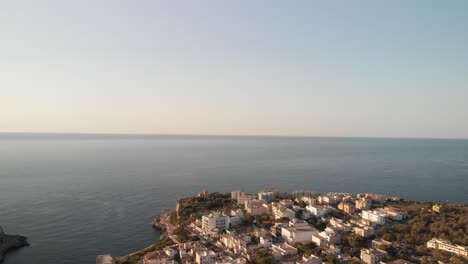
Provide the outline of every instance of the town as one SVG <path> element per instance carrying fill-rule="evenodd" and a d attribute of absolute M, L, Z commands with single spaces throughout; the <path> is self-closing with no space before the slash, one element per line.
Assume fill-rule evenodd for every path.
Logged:
<path fill-rule="evenodd" d="M 234 191 L 228 194 L 201 192 L 194 197 L 183 198 L 176 202 L 176 209 L 163 211 L 154 222 L 154 226 L 164 231 L 160 241 L 150 247 L 123 257 L 114 257 L 110 255 L 99 255 L 96 260 L 97 264 L 131 263 L 148 264 L 167 264 L 186 263 L 209 264 L 243 264 L 250 263 L 267 264 L 272 263 L 293 264 L 348 263 L 384 264 L 429 263 L 467 263 L 468 253 L 466 230 L 468 208 L 464 205 L 456 205 L 423 203 L 370 193 L 359 194 L 343 193 L 332 193 L 322 194 L 315 192 L 300 191 L 289 193 L 278 190 L 269 190 L 251 194 L 241 191 Z M 449 225 L 452 229 L 439 231 L 438 226 L 448 219 L 454 222 Z M 455 240 L 463 245 L 458 245 L 447 239 Z M 453 236 L 447 238 L 447 233 Z"/>

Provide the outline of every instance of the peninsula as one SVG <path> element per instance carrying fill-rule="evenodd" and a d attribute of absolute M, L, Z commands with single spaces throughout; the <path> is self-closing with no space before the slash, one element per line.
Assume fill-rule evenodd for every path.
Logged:
<path fill-rule="evenodd" d="M 234 191 L 229 194 L 201 192 L 194 196 L 178 200 L 174 209 L 164 211 L 154 220 L 153 227 L 163 230 L 160 241 L 141 250 L 125 256 L 115 257 L 108 255 L 101 255 L 97 257 L 96 263 L 143 264 L 186 263 L 209 264 L 245 264 L 250 263 L 259 264 L 282 263 L 286 264 L 357 263 L 377 264 L 384 263 L 392 264 L 411 263 L 468 263 L 468 205 L 443 204 L 413 201 L 371 193 L 356 194 L 346 193 L 323 193 L 300 191 L 289 193 L 277 190 L 268 190 L 252 194 L 240 191 Z"/>
<path fill-rule="evenodd" d="M 18 235 L 9 235 L 5 234 L 2 227 L 0 225 L 0 263 L 4 261 L 4 256 L 8 251 L 16 249 L 27 246 L 29 246 L 29 244 L 26 237 Z"/>

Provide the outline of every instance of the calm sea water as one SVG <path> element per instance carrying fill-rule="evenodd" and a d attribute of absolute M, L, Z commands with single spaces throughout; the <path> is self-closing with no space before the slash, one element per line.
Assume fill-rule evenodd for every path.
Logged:
<path fill-rule="evenodd" d="M 317 138 L 175 136 L 111 136 L 0 134 L 0 223 L 8 233 L 16 233 L 28 236 L 32 246 L 15 252 L 7 257 L 5 264 L 48 263 L 94 263 L 96 254 L 108 253 L 119 255 L 134 251 L 156 241 L 160 234 L 149 226 L 153 216 L 163 209 L 173 207 L 178 198 L 196 193 L 201 190 L 228 192 L 236 188 L 254 192 L 271 186 L 289 191 L 300 190 L 359 192 L 374 192 L 414 199 L 460 203 L 468 203 L 468 140 Z"/>

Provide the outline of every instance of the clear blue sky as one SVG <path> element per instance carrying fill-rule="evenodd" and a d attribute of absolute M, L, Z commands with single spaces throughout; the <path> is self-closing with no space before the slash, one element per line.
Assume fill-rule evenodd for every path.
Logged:
<path fill-rule="evenodd" d="M 39 132 L 223 134 L 408 137 L 468 138 L 468 1 L 167 1 L 121 1 L 117 0 L 37 1 L 14 0 L 0 2 L 0 131 Z"/>

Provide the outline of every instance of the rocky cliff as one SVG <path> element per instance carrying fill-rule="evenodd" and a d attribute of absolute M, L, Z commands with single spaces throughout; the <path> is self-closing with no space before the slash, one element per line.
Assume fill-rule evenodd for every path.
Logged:
<path fill-rule="evenodd" d="M 16 249 L 27 246 L 29 246 L 29 244 L 26 237 L 17 235 L 9 235 L 5 234 L 1 226 L 0 227 L 0 264 L 3 260 L 4 256 L 8 251 Z"/>

